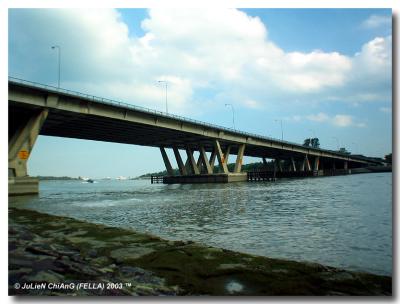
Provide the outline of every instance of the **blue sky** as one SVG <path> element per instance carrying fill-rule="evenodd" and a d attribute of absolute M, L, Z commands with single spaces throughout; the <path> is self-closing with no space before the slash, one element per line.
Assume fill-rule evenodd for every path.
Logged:
<path fill-rule="evenodd" d="M 338 144 L 353 152 L 373 156 L 382 156 L 391 152 L 392 125 L 391 70 L 392 22 L 390 9 L 206 9 L 190 10 L 146 9 L 67 10 L 9 9 L 9 76 L 55 85 L 57 81 L 57 56 L 50 46 L 56 44 L 62 47 L 62 64 L 61 87 L 114 99 L 158 110 L 165 110 L 164 90 L 156 81 L 167 80 L 169 84 L 169 112 L 228 127 L 232 127 L 232 112 L 224 103 L 234 104 L 236 129 L 281 138 L 281 119 L 285 140 L 301 143 L 306 137 L 317 136 L 323 148 L 336 149 Z M 158 149 L 153 148 L 40 136 L 28 163 L 30 175 L 111 176 L 133 176 L 165 169 Z"/>

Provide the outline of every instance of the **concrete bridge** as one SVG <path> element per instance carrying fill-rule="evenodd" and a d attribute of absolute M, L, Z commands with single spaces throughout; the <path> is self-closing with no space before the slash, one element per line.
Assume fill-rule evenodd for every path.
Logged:
<path fill-rule="evenodd" d="M 322 170 L 340 168 L 346 170 L 354 168 L 377 164 L 374 160 L 348 155 L 333 151 L 302 146 L 302 145 L 230 129 L 165 113 L 54 87 L 9 77 L 8 85 L 9 89 L 9 158 L 8 163 L 9 195 L 38 193 L 38 180 L 29 176 L 27 170 L 27 162 L 38 135 L 45 135 L 158 147 L 172 182 L 226 182 L 246 180 L 246 174 L 241 172 L 242 161 L 244 155 L 256 157 L 273 159 L 277 171 L 313 171 L 317 173 Z M 179 170 L 179 175 L 175 177 L 166 149 L 173 150 Z M 235 167 L 231 173 L 228 169 L 228 158 L 236 154 Z M 183 161 L 180 150 L 185 150 L 187 161 Z M 221 172 L 215 172 L 214 165 L 217 161 Z M 198 160 L 194 159 L 194 150 L 199 152 Z"/>

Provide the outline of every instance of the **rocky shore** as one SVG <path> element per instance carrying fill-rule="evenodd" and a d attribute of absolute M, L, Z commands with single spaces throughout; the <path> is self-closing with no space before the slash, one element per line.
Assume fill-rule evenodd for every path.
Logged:
<path fill-rule="evenodd" d="M 73 296 L 90 295 L 139 296 L 214 295 L 329 295 L 333 296 L 352 295 L 373 295 L 380 296 L 392 294 L 392 277 L 348 271 L 313 263 L 306 263 L 255 256 L 184 241 L 167 241 L 154 236 L 138 233 L 133 231 L 93 224 L 72 219 L 44 214 L 29 210 L 9 208 L 9 295 L 69 295 Z"/>

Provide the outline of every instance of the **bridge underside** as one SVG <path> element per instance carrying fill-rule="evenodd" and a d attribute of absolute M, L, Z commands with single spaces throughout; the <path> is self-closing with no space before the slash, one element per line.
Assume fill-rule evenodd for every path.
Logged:
<path fill-rule="evenodd" d="M 272 171 L 277 172 L 314 171 L 330 169 L 349 169 L 364 166 L 369 162 L 363 160 L 359 160 L 327 150 L 308 148 L 292 143 L 276 141 L 216 127 L 176 118 L 97 102 L 76 96 L 57 94 L 40 89 L 9 83 L 9 170 L 9 195 L 38 193 L 38 181 L 28 176 L 27 162 L 38 135 L 43 135 L 130 144 L 156 147 L 160 149 L 171 182 L 225 182 L 246 180 L 246 176 L 241 169 L 244 155 L 266 159 L 274 159 Z M 165 149 L 172 149 L 179 170 L 178 174 L 173 170 Z M 228 159 L 236 154 L 233 167 L 228 168 Z M 186 156 L 183 162 L 181 154 L 182 149 Z M 194 159 L 194 152 L 198 153 L 198 159 Z"/>

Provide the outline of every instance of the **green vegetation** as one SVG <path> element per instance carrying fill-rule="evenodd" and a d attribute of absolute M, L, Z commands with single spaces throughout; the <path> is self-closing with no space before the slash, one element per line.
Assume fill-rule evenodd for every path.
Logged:
<path fill-rule="evenodd" d="M 52 176 L 37 176 L 35 177 L 39 179 L 40 180 L 78 180 L 78 178 L 76 178 L 65 176 L 60 177 Z"/>
<path fill-rule="evenodd" d="M 303 146 L 308 147 L 318 148 L 320 147 L 320 143 L 318 138 L 308 138 L 304 140 Z"/>
<path fill-rule="evenodd" d="M 387 155 L 386 154 L 384 158 L 385 158 L 386 163 L 391 164 L 392 164 L 392 153 L 391 153 Z"/>

